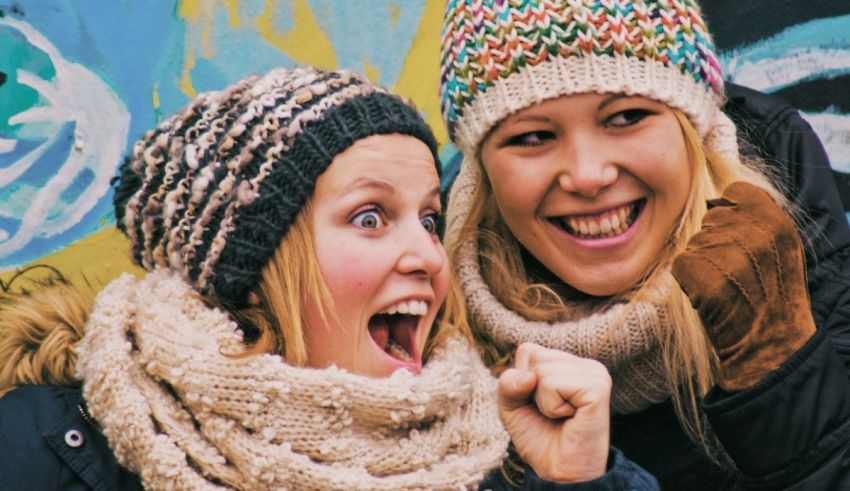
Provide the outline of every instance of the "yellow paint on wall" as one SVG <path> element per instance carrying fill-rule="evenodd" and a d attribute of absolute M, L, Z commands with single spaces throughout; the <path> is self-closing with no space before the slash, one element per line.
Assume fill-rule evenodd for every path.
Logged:
<path fill-rule="evenodd" d="M 362 63 L 363 63 L 363 73 L 369 80 L 374 81 L 379 81 L 381 73 L 379 67 L 372 65 L 368 59 L 364 59 Z"/>
<path fill-rule="evenodd" d="M 401 5 L 394 3 L 390 5 L 391 25 L 393 29 L 397 27 L 401 12 Z"/>
<path fill-rule="evenodd" d="M 159 112 L 160 106 L 160 101 L 158 89 L 158 83 L 155 83 L 152 89 L 151 98 L 152 96 L 152 106 L 155 112 Z"/>
<path fill-rule="evenodd" d="M 94 233 L 57 252 L 40 258 L 31 264 L 45 264 L 56 268 L 72 283 L 93 293 L 98 291 L 109 282 L 125 272 L 129 272 L 139 277 L 145 272 L 130 260 L 128 239 L 113 226 Z M 31 285 L 28 279 L 42 279 L 50 275 L 50 271 L 45 269 L 34 269 L 26 277 L 15 281 L 12 287 L 13 292 Z M 0 281 L 7 282 L 14 275 L 15 270 L 0 271 Z"/>
<path fill-rule="evenodd" d="M 203 8 L 203 4 L 202 0 L 179 0 L 177 4 L 176 11 L 178 17 L 186 19 L 196 19 L 199 15 Z"/>
<path fill-rule="evenodd" d="M 240 21 L 238 0 L 178 0 L 176 12 L 177 16 L 185 20 L 190 29 L 187 30 L 187 37 L 184 42 L 184 58 L 179 85 L 182 92 L 189 98 L 193 98 L 198 94 L 193 84 L 191 72 L 196 66 L 198 53 L 197 52 L 196 39 L 200 45 L 200 56 L 209 60 L 215 55 L 217 48 L 212 41 L 215 28 L 215 15 L 220 3 L 227 12 L 228 18 L 228 27 L 233 28 L 239 27 Z"/>
<path fill-rule="evenodd" d="M 240 25 L 239 6 L 239 0 L 225 0 L 225 4 L 228 11 L 228 26 L 233 29 L 237 29 Z"/>
<path fill-rule="evenodd" d="M 180 89 L 188 98 L 192 99 L 197 96 L 197 92 L 193 85 L 191 74 L 192 69 L 194 68 L 196 63 L 194 50 L 191 46 L 187 45 L 184 52 L 184 60 L 181 73 L 181 79 L 179 83 Z"/>
<path fill-rule="evenodd" d="M 211 41 L 215 25 L 214 24 L 215 13 L 217 9 L 216 2 L 212 1 L 192 0 L 179 0 L 177 11 L 178 16 L 184 19 L 193 29 L 187 32 L 195 31 L 199 30 L 201 34 L 197 37 L 200 41 L 202 55 L 206 58 L 211 58 L 214 54 L 216 50 Z M 230 12 L 229 0 L 225 0 L 225 8 Z M 189 45 L 191 40 L 187 39 L 186 45 Z"/>
<path fill-rule="evenodd" d="M 439 142 L 444 143 L 448 141 L 448 136 L 440 114 L 438 93 L 439 87 L 439 66 L 440 32 L 445 5 L 443 0 L 428 0 L 412 45 L 406 56 L 402 70 L 394 89 L 398 92 L 412 99 L 418 108 L 426 117 L 428 122 L 432 127 Z"/>
<path fill-rule="evenodd" d="M 266 0 L 263 11 L 257 18 L 257 28 L 262 38 L 297 62 L 316 66 L 324 69 L 333 70 L 338 66 L 338 61 L 331 41 L 319 26 L 311 9 L 306 0 L 292 0 L 292 7 L 293 28 L 287 32 L 280 32 L 274 24 L 275 13 L 278 3 L 273 0 Z"/>

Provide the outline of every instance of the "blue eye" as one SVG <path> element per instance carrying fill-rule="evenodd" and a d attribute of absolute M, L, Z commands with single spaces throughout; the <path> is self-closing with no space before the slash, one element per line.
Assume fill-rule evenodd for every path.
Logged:
<path fill-rule="evenodd" d="M 378 229 L 382 224 L 382 218 L 380 214 L 377 210 L 371 209 L 360 212 L 352 218 L 351 223 L 360 228 L 367 229 Z"/>
<path fill-rule="evenodd" d="M 436 234 L 438 229 L 437 216 L 436 214 L 430 214 L 421 218 L 421 222 L 424 229 L 430 234 Z"/>

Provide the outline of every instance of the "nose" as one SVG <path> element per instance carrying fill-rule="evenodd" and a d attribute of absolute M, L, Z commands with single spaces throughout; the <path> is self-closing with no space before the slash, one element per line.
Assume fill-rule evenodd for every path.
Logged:
<path fill-rule="evenodd" d="M 618 168 L 615 162 L 606 152 L 605 146 L 586 138 L 582 139 L 574 138 L 571 142 L 567 142 L 563 151 L 564 161 L 558 177 L 558 184 L 565 191 L 592 198 L 596 196 L 608 186 L 615 182 L 618 176 Z"/>
<path fill-rule="evenodd" d="M 432 277 L 438 274 L 446 265 L 447 260 L 443 246 L 437 237 L 425 230 L 417 217 L 416 221 L 405 227 L 399 235 L 398 244 L 402 247 L 397 263 L 397 270 L 404 274 L 420 275 L 426 277 Z"/>

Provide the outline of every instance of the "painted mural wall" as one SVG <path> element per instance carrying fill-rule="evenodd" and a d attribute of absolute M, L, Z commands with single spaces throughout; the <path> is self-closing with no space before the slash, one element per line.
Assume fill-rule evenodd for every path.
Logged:
<path fill-rule="evenodd" d="M 218 89 L 245 76 L 275 67 L 307 63 L 326 68 L 349 67 L 414 100 L 445 143 L 437 97 L 439 31 L 444 0 L 85 0 L 0 1 L 0 272 L 0 281 L 7 281 L 12 270 L 35 262 L 54 265 L 73 278 L 83 276 L 97 285 L 132 267 L 126 257 L 126 243 L 113 226 L 109 181 L 133 140 L 201 92 Z M 784 96 L 800 108 L 822 138 L 836 167 L 850 173 L 850 3 L 845 0 L 807 0 L 801 10 L 802 0 L 705 0 L 704 6 L 731 80 Z M 441 152 L 448 166 L 457 165 L 456 150 L 445 144 Z"/>

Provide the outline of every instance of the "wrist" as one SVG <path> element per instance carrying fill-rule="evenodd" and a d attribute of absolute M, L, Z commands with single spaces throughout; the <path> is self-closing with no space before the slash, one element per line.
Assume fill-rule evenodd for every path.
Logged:
<path fill-rule="evenodd" d="M 550 463 L 544 469 L 537 466 L 531 466 L 537 476 L 547 481 L 559 483 L 576 483 L 594 480 L 604 476 L 607 470 L 609 454 L 607 446 L 603 452 L 592 452 L 584 453 L 580 456 L 574 456 Z"/>

